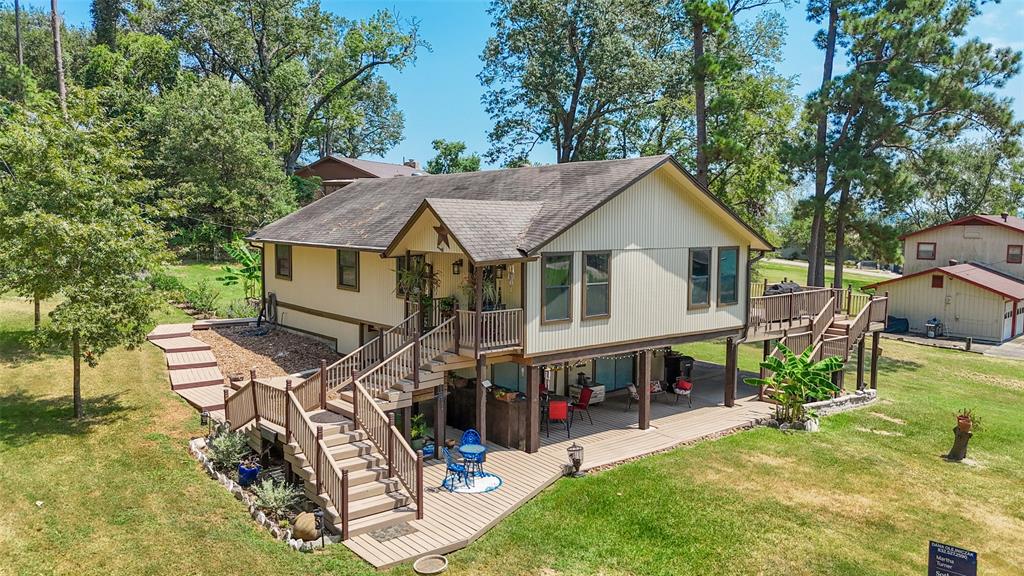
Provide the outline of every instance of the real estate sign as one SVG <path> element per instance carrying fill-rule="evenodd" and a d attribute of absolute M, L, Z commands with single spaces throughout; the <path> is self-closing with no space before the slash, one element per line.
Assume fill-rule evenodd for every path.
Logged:
<path fill-rule="evenodd" d="M 929 548 L 929 555 L 928 576 L 977 576 L 977 556 L 976 552 L 949 545 L 931 541 Z"/>

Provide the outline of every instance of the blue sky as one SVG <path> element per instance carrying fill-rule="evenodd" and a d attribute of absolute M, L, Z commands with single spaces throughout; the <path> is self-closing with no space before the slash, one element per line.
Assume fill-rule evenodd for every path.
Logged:
<path fill-rule="evenodd" d="M 383 74 L 396 93 L 406 117 L 405 139 L 384 159 L 397 162 L 410 157 L 424 162 L 434 154 L 429 143 L 436 138 L 464 140 L 472 151 L 484 152 L 487 148 L 487 133 L 491 124 L 480 101 L 482 90 L 476 76 L 481 67 L 479 56 L 490 33 L 490 19 L 486 12 L 487 2 L 472 0 L 394 0 L 388 2 L 320 0 L 325 9 L 350 18 L 365 17 L 382 8 L 392 9 L 402 17 L 420 20 L 422 37 L 432 45 L 432 51 L 422 51 L 415 65 L 400 72 L 387 71 Z M 805 95 L 820 82 L 821 54 L 810 42 L 817 28 L 805 20 L 804 3 L 798 2 L 784 11 L 789 30 L 782 60 L 778 68 L 781 73 L 795 78 L 798 83 L 798 94 Z M 990 2 L 983 6 L 983 14 L 972 22 L 969 33 L 995 45 L 1024 50 L 1024 0 L 1004 0 L 998 4 Z M 84 24 L 89 22 L 89 0 L 62 0 L 59 6 L 69 23 Z M 1024 120 L 1024 74 L 1013 79 L 1000 93 L 1013 98 L 1016 117 Z M 554 162 L 554 153 L 545 147 L 537 150 L 531 159 L 538 162 Z M 27 0 L 25 4 L 48 9 L 49 3 L 41 0 Z"/>

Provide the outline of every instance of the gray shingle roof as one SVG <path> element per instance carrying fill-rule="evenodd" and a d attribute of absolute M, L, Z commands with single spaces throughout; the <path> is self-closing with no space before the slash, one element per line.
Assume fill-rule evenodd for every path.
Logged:
<path fill-rule="evenodd" d="M 514 247 L 528 251 L 545 243 L 623 189 L 670 159 L 665 155 L 629 159 L 594 161 L 444 175 L 416 176 L 375 179 L 359 179 L 342 189 L 268 225 L 248 237 L 255 241 L 319 245 L 384 250 L 424 200 L 458 199 L 491 202 L 525 202 L 539 205 Z M 510 217 L 509 211 L 490 212 L 492 216 Z M 480 212 L 481 208 L 475 203 L 465 210 Z M 523 224 L 516 214 L 513 229 Z M 448 226 L 456 225 L 446 219 Z"/>
<path fill-rule="evenodd" d="M 524 257 L 523 240 L 532 222 L 543 207 L 543 202 L 537 201 L 522 202 L 470 200 L 443 198 L 430 198 L 425 200 L 447 227 L 473 261 L 484 262 L 518 259 Z"/>
<path fill-rule="evenodd" d="M 380 178 L 387 178 L 399 176 L 410 176 L 414 174 L 426 175 L 426 171 L 422 169 L 417 169 L 407 165 L 353 158 L 333 154 L 329 157 L 348 164 L 358 169 Z"/>

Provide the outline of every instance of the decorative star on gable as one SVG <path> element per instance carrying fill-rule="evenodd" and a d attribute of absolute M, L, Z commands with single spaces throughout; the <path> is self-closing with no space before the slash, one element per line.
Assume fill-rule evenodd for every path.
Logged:
<path fill-rule="evenodd" d="M 447 248 L 450 248 L 449 238 L 448 237 L 449 233 L 447 229 L 443 226 L 436 226 L 432 228 L 437 234 L 437 247 L 439 250 L 442 249 L 442 245 Z"/>

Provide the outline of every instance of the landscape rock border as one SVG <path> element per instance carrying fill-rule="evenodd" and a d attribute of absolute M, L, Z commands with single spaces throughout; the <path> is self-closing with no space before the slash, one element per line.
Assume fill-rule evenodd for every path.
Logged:
<path fill-rule="evenodd" d="M 815 412 L 818 416 L 825 416 L 863 407 L 869 405 L 878 399 L 877 390 L 873 389 L 866 389 L 855 391 L 847 394 L 826 400 L 804 404 L 805 411 L 806 410 Z"/>
<path fill-rule="evenodd" d="M 320 539 L 309 541 L 293 538 L 291 528 L 282 528 L 257 508 L 254 498 L 236 482 L 224 474 L 217 471 L 204 451 L 207 439 L 200 437 L 192 439 L 189 443 L 189 452 L 202 466 L 206 473 L 220 484 L 238 500 L 245 504 L 251 516 L 256 523 L 266 529 L 274 538 L 288 543 L 289 547 L 294 550 L 308 552 L 323 546 Z M 323 539 L 324 544 L 334 544 L 340 542 L 340 537 L 328 532 Z"/>

